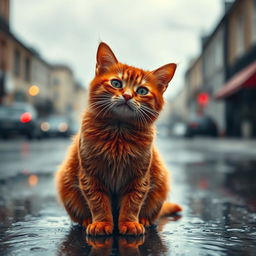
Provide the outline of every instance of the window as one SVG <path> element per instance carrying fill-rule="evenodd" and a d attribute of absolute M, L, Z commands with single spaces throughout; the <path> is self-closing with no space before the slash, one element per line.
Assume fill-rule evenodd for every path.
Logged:
<path fill-rule="evenodd" d="M 221 28 L 217 35 L 215 41 L 216 39 L 215 44 L 215 54 L 214 52 L 215 58 L 215 65 L 216 69 L 219 69 L 223 67 L 223 31 Z"/>
<path fill-rule="evenodd" d="M 20 52 L 17 50 L 15 50 L 14 53 L 14 74 L 17 76 L 21 75 L 20 74 Z"/>
<path fill-rule="evenodd" d="M 53 85 L 58 86 L 60 83 L 59 78 L 55 77 L 53 79 Z"/>
<path fill-rule="evenodd" d="M 6 65 L 7 53 L 6 55 L 7 51 L 7 46 L 5 41 L 0 41 L 0 50 L 1 48 L 0 55 L 0 70 L 6 70 L 7 64 Z"/>
<path fill-rule="evenodd" d="M 245 48 L 244 39 L 244 30 L 245 32 L 244 25 L 244 17 L 242 12 L 240 12 L 236 17 L 236 24 L 235 28 L 236 38 L 236 55 L 237 57 L 241 56 L 244 52 Z"/>
<path fill-rule="evenodd" d="M 7 24 L 9 21 L 9 0 L 1 0 L 0 3 L 0 16 Z"/>
<path fill-rule="evenodd" d="M 5 2 L 1 0 L 0 5 L 0 16 L 4 17 L 5 11 Z"/>
<path fill-rule="evenodd" d="M 253 12 L 252 16 L 253 14 L 252 19 L 252 43 L 255 44 L 256 42 L 256 0 L 253 0 Z"/>
<path fill-rule="evenodd" d="M 25 77 L 24 77 L 26 81 L 28 81 L 29 83 L 30 79 L 30 65 L 31 67 L 30 63 L 30 59 L 28 57 L 26 58 L 25 59 L 25 66 L 24 64 L 25 68 Z"/>
<path fill-rule="evenodd" d="M 1 0 L 0 5 L 0 16 L 3 16 L 3 2 Z"/>

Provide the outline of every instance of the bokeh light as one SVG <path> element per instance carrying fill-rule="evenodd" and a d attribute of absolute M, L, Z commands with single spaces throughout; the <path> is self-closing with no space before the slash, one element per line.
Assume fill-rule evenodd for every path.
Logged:
<path fill-rule="evenodd" d="M 37 175 L 30 175 L 28 178 L 28 184 L 32 187 L 36 186 L 37 185 L 39 180 Z"/>
<path fill-rule="evenodd" d="M 40 90 L 40 88 L 36 85 L 32 85 L 29 89 L 29 93 L 31 96 L 35 96 L 39 94 Z"/>
<path fill-rule="evenodd" d="M 66 132 L 68 129 L 68 124 L 63 122 L 64 123 L 60 123 L 58 127 L 58 130 L 61 132 Z"/>
<path fill-rule="evenodd" d="M 40 126 L 42 131 L 47 132 L 50 128 L 50 124 L 48 122 L 44 122 L 40 124 L 42 125 Z"/>
<path fill-rule="evenodd" d="M 32 120 L 32 116 L 31 113 L 27 112 L 23 113 L 20 117 L 20 121 L 23 123 L 27 123 L 31 121 Z"/>

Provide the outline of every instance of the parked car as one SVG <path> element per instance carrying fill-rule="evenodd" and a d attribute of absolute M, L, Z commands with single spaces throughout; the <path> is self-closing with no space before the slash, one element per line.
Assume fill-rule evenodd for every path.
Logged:
<path fill-rule="evenodd" d="M 56 115 L 52 115 L 48 117 L 41 120 L 40 125 L 41 133 L 43 137 L 50 137 L 63 136 L 67 136 L 71 135 L 71 127 L 69 118 L 66 116 Z"/>
<path fill-rule="evenodd" d="M 201 136 L 206 136 L 217 137 L 218 135 L 218 130 L 216 122 L 209 116 L 208 116 L 204 114 L 198 115 L 200 114 L 196 114 L 196 115 L 191 116 L 187 123 L 186 137 L 193 137 L 198 135 Z"/>
<path fill-rule="evenodd" d="M 0 133 L 3 138 L 7 138 L 11 136 L 13 134 L 19 134 L 24 135 L 29 139 L 36 137 L 39 131 L 38 125 L 37 112 L 33 106 L 27 103 L 16 103 L 12 105 L 0 105 Z"/>

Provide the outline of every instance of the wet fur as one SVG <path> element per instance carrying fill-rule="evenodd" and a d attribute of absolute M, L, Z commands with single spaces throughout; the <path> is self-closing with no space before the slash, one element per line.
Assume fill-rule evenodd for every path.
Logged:
<path fill-rule="evenodd" d="M 98 49 L 97 56 L 96 75 L 90 85 L 89 98 L 89 108 L 84 112 L 80 131 L 75 137 L 65 160 L 59 169 L 56 178 L 58 191 L 60 199 L 72 220 L 84 226 L 90 235 L 97 235 L 112 234 L 114 226 L 118 227 L 119 233 L 137 235 L 145 232 L 145 228 L 154 223 L 158 216 L 182 210 L 178 205 L 165 202 L 169 190 L 168 173 L 154 145 L 155 131 L 154 124 L 164 104 L 162 96 L 174 74 L 176 68 L 176 64 L 168 64 L 152 72 L 139 69 L 118 62 L 112 51 L 105 43 L 101 43 Z M 120 89 L 113 88 L 110 83 L 112 78 L 122 80 L 126 87 Z M 141 96 L 135 93 L 137 86 L 144 86 L 150 89 L 150 94 Z M 123 99 L 124 95 L 128 91 L 132 94 L 129 107 L 125 104 L 118 105 Z M 109 104 L 109 108 L 99 102 L 106 100 L 114 104 Z M 143 117 L 140 112 L 144 111 Z"/>

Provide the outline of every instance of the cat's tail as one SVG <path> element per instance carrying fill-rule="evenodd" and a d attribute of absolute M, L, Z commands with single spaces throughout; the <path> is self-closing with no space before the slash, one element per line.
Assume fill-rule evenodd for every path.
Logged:
<path fill-rule="evenodd" d="M 159 217 L 167 216 L 172 214 L 175 213 L 179 212 L 183 210 L 181 206 L 177 204 L 168 202 L 164 202 L 164 203 L 162 207 L 158 216 Z"/>

